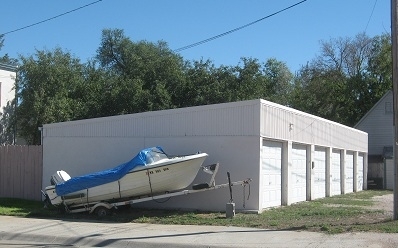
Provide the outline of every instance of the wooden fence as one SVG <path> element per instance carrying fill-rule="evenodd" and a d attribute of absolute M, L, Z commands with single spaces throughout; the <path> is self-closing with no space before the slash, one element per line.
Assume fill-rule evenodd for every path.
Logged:
<path fill-rule="evenodd" d="M 37 200 L 41 200 L 42 174 L 43 165 L 42 164 L 42 146 L 13 146 L 0 146 L 0 197 L 18 198 L 22 199 Z"/>

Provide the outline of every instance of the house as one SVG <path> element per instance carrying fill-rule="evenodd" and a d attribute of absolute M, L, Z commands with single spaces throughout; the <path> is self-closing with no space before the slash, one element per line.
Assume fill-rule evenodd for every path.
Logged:
<path fill-rule="evenodd" d="M 260 99 L 253 100 L 140 113 L 42 125 L 43 163 L 43 188 L 49 185 L 51 175 L 62 169 L 69 173 L 72 177 L 110 168 L 129 160 L 140 150 L 145 147 L 160 146 L 169 154 L 191 154 L 200 151 L 210 154 L 204 164 L 220 163 L 220 169 L 216 177 L 216 183 L 227 183 L 227 172 L 231 172 L 231 180 L 235 181 L 251 178 L 250 198 L 247 199 L 249 188 L 237 187 L 232 190 L 237 211 L 251 211 L 260 212 L 268 208 L 340 194 L 354 192 L 366 189 L 366 184 L 368 149 L 368 134 L 362 131 L 290 108 Z M 222 211 L 230 198 L 227 188 L 190 195 L 174 197 L 165 203 L 151 202 L 143 203 L 137 207 L 195 209 L 217 211 Z M 199 175 L 193 183 L 201 183 L 204 179 Z"/>
<path fill-rule="evenodd" d="M 15 88 L 17 67 L 9 64 L 0 63 L 0 113 L 6 114 L 6 116 L 14 112 L 15 110 L 15 106 L 12 101 L 15 99 L 16 93 Z M 5 128 L 1 128 L 2 135 L 0 136 L 5 137 L 0 140 L 0 144 L 25 144 L 25 142 L 21 139 L 16 138 L 16 129 L 9 131 Z"/>
<path fill-rule="evenodd" d="M 368 133 L 369 142 L 368 159 L 368 179 L 374 182 L 375 186 L 380 188 L 393 189 L 394 174 L 393 159 L 394 128 L 393 125 L 393 92 L 390 90 L 370 109 L 354 127 Z"/>
<path fill-rule="evenodd" d="M 5 106 L 6 108 L 7 104 L 7 103 L 11 103 L 12 99 L 13 101 L 15 97 L 15 90 L 14 88 L 15 84 L 17 67 L 12 65 L 1 63 L 0 64 L 0 112 L 2 112 Z"/>

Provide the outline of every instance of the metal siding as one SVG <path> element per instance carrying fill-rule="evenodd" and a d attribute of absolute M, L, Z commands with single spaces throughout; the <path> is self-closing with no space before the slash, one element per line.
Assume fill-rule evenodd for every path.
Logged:
<path fill-rule="evenodd" d="M 183 136 L 250 136 L 259 135 L 258 111 L 259 100 L 255 101 L 249 101 L 232 104 L 224 104 L 203 106 L 150 112 L 126 115 L 92 119 L 44 125 L 44 136 L 53 137 L 160 137 Z"/>
<path fill-rule="evenodd" d="M 266 101 L 262 101 L 261 108 L 261 120 L 260 129 L 261 135 L 265 137 L 283 140 L 290 140 L 299 143 L 313 144 L 326 147 L 343 148 L 356 151 L 367 152 L 367 134 L 356 129 L 315 116 L 293 109 L 282 106 Z"/>
<path fill-rule="evenodd" d="M 393 125 L 393 113 L 385 113 L 385 103 L 388 102 L 393 103 L 393 96 L 392 92 L 391 92 L 379 101 L 370 111 L 362 121 L 355 127 L 369 133 L 369 155 L 378 155 L 383 154 L 383 146 L 393 146 L 393 138 L 394 134 Z"/>

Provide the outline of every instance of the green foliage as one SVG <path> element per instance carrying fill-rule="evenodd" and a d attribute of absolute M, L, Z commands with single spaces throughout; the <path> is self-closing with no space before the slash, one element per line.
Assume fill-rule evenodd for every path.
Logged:
<path fill-rule="evenodd" d="M 125 37 L 123 31 L 117 29 L 115 30 L 103 30 L 101 46 L 98 50 L 97 58 L 102 68 L 109 71 L 113 78 L 110 82 L 108 95 L 111 99 L 110 100 L 114 105 L 114 114 L 132 113 L 146 111 L 173 108 L 174 106 L 173 100 L 179 97 L 174 91 L 184 80 L 184 62 L 181 57 L 172 52 L 164 41 L 156 44 L 144 41 L 136 42 L 136 43 Z"/>
<path fill-rule="evenodd" d="M 13 102 L 8 102 L 6 106 L 5 106 L 0 114 L 0 144 L 5 145 L 9 145 L 14 143 L 14 139 L 15 133 L 16 132 L 13 118 L 14 116 L 15 106 Z"/>
<path fill-rule="evenodd" d="M 295 80 L 294 88 L 291 99 L 291 106 L 300 110 L 344 124 L 351 126 L 355 125 L 388 90 L 392 89 L 391 52 L 391 43 L 388 35 L 377 36 L 372 39 L 362 33 L 353 38 L 346 38 L 332 39 L 327 42 L 323 41 L 321 44 L 321 55 L 302 68 L 296 75 Z"/>
<path fill-rule="evenodd" d="M 73 120 L 78 110 L 75 108 L 80 105 L 75 103 L 74 95 L 78 85 L 83 83 L 83 68 L 78 59 L 72 57 L 71 53 L 63 52 L 59 47 L 53 51 L 37 51 L 34 56 L 26 57 L 21 57 L 22 65 L 18 72 L 18 87 L 17 92 L 19 99 L 19 104 L 16 111 L 19 134 L 26 139 L 29 144 L 40 144 L 40 134 L 37 128 L 44 124 L 49 123 Z"/>
<path fill-rule="evenodd" d="M 236 66 L 221 66 L 217 69 L 210 60 L 193 61 L 193 63 L 188 65 L 186 71 L 187 78 L 186 84 L 179 90 L 185 92 L 184 97 L 181 102 L 185 106 L 190 106 L 212 104 L 226 102 L 256 99 L 260 98 L 270 100 L 282 104 L 287 104 L 292 84 L 292 75 L 285 64 L 274 59 L 270 59 L 264 64 L 260 63 L 257 59 L 249 58 L 241 58 L 241 63 Z"/>
<path fill-rule="evenodd" d="M 14 65 L 14 66 L 18 64 L 18 63 L 17 59 L 9 57 L 9 56 L 10 55 L 6 54 L 1 57 L 0 58 L 0 63 L 8 64 L 13 65 Z M 4 45 L 4 40 L 5 42 L 4 36 L 5 35 L 0 35 L 0 51 Z"/>

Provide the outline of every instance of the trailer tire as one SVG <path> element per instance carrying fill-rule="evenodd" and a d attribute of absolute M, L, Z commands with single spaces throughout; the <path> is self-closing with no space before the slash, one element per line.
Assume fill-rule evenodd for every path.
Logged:
<path fill-rule="evenodd" d="M 196 184 L 192 186 L 193 191 L 194 190 L 198 190 L 208 188 L 210 187 L 208 183 L 202 183 L 200 184 Z"/>
<path fill-rule="evenodd" d="M 107 216 L 109 213 L 109 209 L 103 206 L 99 206 L 95 209 L 95 214 L 96 212 L 97 216 L 102 217 Z"/>

